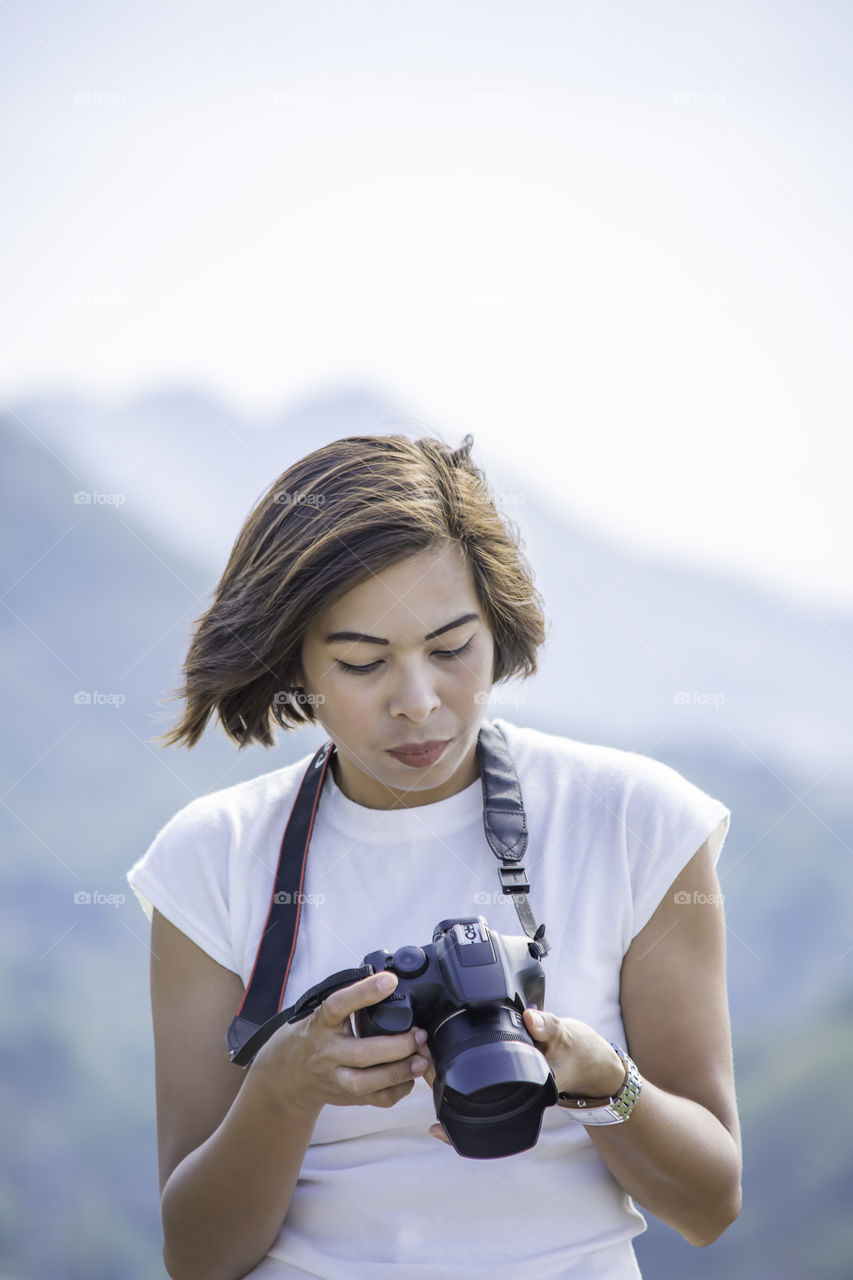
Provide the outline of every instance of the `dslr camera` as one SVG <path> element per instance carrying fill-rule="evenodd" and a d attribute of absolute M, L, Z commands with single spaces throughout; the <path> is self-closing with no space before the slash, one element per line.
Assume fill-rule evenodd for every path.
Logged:
<path fill-rule="evenodd" d="M 375 971 L 389 970 L 398 976 L 398 986 L 385 1000 L 355 1012 L 355 1032 L 362 1037 L 402 1033 L 416 1024 L 425 1028 L 436 1071 L 433 1092 L 436 1114 L 457 1153 L 469 1158 L 492 1158 L 515 1154 L 533 1147 L 538 1140 L 544 1108 L 557 1102 L 557 1087 L 551 1067 L 524 1027 L 522 1013 L 526 1007 L 543 1008 L 545 980 L 536 943 L 523 936 L 504 936 L 490 929 L 483 916 L 444 920 L 435 927 L 431 946 L 400 946 L 393 954 L 384 949 L 368 954 L 363 961 Z"/>

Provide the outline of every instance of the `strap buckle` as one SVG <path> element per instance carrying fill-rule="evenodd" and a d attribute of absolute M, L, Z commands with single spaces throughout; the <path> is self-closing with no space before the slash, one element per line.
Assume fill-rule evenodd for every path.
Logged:
<path fill-rule="evenodd" d="M 505 894 L 524 893 L 529 893 L 530 885 L 523 866 L 500 866 L 499 872 L 502 888 Z"/>

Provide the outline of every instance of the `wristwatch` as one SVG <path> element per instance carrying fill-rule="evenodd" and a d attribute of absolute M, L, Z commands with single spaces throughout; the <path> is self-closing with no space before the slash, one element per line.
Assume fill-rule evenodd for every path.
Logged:
<path fill-rule="evenodd" d="M 642 1087 L 642 1079 L 636 1065 L 620 1046 L 610 1042 L 625 1067 L 625 1079 L 619 1092 L 611 1097 L 592 1098 L 580 1097 L 561 1092 L 558 1096 L 559 1105 L 568 1111 L 571 1118 L 585 1125 L 608 1125 L 623 1123 L 629 1119 Z"/>

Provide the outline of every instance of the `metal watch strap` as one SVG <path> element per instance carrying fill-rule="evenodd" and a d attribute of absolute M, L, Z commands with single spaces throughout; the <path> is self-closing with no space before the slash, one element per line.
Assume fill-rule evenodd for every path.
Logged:
<path fill-rule="evenodd" d="M 571 1118 L 585 1125 L 609 1125 L 623 1123 L 629 1119 L 642 1088 L 642 1078 L 633 1060 L 614 1041 L 610 1043 L 625 1067 L 625 1079 L 620 1090 L 611 1097 L 594 1098 L 574 1097 L 565 1093 L 558 1094 L 559 1105 L 568 1112 Z"/>

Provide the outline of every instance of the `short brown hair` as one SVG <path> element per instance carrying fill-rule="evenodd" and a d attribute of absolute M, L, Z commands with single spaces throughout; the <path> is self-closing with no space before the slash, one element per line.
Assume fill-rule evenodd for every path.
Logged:
<path fill-rule="evenodd" d="M 453 543 L 464 551 L 494 643 L 493 682 L 536 672 L 536 652 L 546 633 L 541 603 L 515 527 L 499 515 L 484 475 L 470 459 L 471 436 L 455 451 L 439 439 L 392 435 L 347 437 L 321 447 L 287 469 L 256 504 L 238 536 L 210 607 L 196 623 L 184 667 L 184 683 L 174 696 L 186 702 L 181 720 L 159 739 L 166 745 L 195 745 L 215 712 L 228 735 L 242 747 L 256 741 L 267 747 L 274 746 L 273 725 L 289 729 L 317 720 L 314 709 L 296 690 L 304 634 L 313 616 L 369 577 L 414 554 Z"/>

